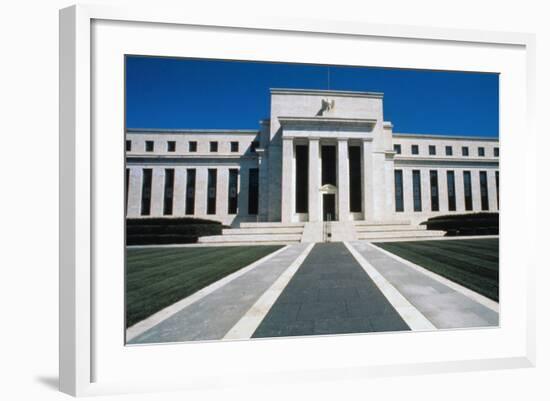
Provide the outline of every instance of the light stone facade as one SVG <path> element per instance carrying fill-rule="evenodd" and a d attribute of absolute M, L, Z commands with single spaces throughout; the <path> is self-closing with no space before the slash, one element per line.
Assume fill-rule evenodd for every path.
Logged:
<path fill-rule="evenodd" d="M 434 215 L 488 211 L 498 211 L 499 139 L 437 135 L 425 135 L 394 133 L 392 123 L 383 120 L 383 97 L 380 93 L 283 89 L 271 89 L 271 119 L 261 120 L 259 130 L 170 130 L 130 129 L 126 132 L 127 150 L 127 217 L 189 216 L 217 220 L 229 225 L 237 225 L 241 222 L 318 222 L 328 219 L 342 221 L 362 220 L 376 222 L 407 220 L 414 224 Z M 465 195 L 465 171 L 470 178 L 471 198 Z M 230 187 L 230 169 L 237 173 L 236 189 Z M 173 185 L 166 181 L 167 170 L 173 170 Z M 236 195 L 236 210 L 231 210 L 231 194 Z M 190 188 L 188 174 L 195 174 L 194 188 Z M 413 188 L 414 175 L 419 176 L 420 188 Z M 402 189 L 395 187 L 398 174 L 402 177 Z M 421 204 L 415 211 L 414 192 Z M 144 174 L 151 174 L 151 182 L 144 179 Z M 454 188 L 449 188 L 452 179 L 454 175 Z M 193 208 L 189 210 L 188 202 L 193 202 Z"/>

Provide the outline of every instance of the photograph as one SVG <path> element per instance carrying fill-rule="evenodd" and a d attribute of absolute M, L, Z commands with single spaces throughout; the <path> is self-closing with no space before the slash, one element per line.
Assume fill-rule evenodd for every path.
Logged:
<path fill-rule="evenodd" d="M 117 133 L 124 138 L 125 184 L 125 220 L 124 319 L 126 345 L 337 335 L 499 328 L 499 73 L 492 73 L 261 61 L 124 55 L 124 132 Z"/>

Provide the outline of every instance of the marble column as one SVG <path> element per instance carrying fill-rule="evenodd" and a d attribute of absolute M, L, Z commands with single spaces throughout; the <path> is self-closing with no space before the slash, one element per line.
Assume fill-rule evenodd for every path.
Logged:
<path fill-rule="evenodd" d="M 173 198 L 174 202 L 174 206 L 173 210 L 174 212 L 174 216 L 185 216 L 186 187 L 186 168 L 179 166 L 175 167 L 174 188 L 174 194 Z"/>
<path fill-rule="evenodd" d="M 348 139 L 338 138 L 338 168 L 337 166 L 338 175 L 337 184 L 338 182 L 338 221 L 346 221 L 350 220 L 350 207 L 349 176 L 349 164 Z"/>
<path fill-rule="evenodd" d="M 128 167 L 130 171 L 129 174 L 127 214 L 128 217 L 136 217 L 140 216 L 141 208 L 141 203 L 142 171 L 142 167 Z"/>
<path fill-rule="evenodd" d="M 482 205 L 481 201 L 480 178 L 480 169 L 471 169 L 471 177 L 472 195 L 473 211 L 479 212 L 482 211 L 481 206 Z"/>
<path fill-rule="evenodd" d="M 490 168 L 487 172 L 488 198 L 489 196 L 489 211 L 494 212 L 498 211 L 497 191 L 496 180 L 496 170 L 491 170 Z"/>
<path fill-rule="evenodd" d="M 419 168 L 420 172 L 421 182 L 421 198 L 422 208 L 421 213 L 428 213 L 432 211 L 431 198 L 430 172 L 430 168 Z"/>
<path fill-rule="evenodd" d="M 373 180 L 373 177 L 372 141 L 362 141 L 362 167 L 363 201 L 364 220 L 374 220 L 374 203 Z"/>
<path fill-rule="evenodd" d="M 288 223 L 292 221 L 293 203 L 293 182 L 294 178 L 293 165 L 293 139 L 291 138 L 283 137 L 282 164 L 281 204 L 281 221 L 284 223 Z"/>
<path fill-rule="evenodd" d="M 309 151 L 308 160 L 309 169 L 308 176 L 308 206 L 309 222 L 316 222 L 321 221 L 321 204 L 320 195 L 321 179 L 320 172 L 321 174 L 320 159 L 320 151 L 319 138 L 310 138 L 308 147 Z"/>
<path fill-rule="evenodd" d="M 268 217 L 269 188 L 268 179 L 268 169 L 267 154 L 264 149 L 257 149 L 258 160 L 259 178 L 259 221 L 267 221 Z"/>
<path fill-rule="evenodd" d="M 229 170 L 227 167 L 217 167 L 217 177 L 216 200 L 216 214 L 219 220 L 223 220 L 226 225 L 228 223 L 225 219 L 228 213 L 228 192 Z"/>
<path fill-rule="evenodd" d="M 195 191 L 195 211 L 194 215 L 199 217 L 210 218 L 207 214 L 207 194 L 208 172 L 208 168 L 201 166 L 197 166 L 196 170 Z"/>
<path fill-rule="evenodd" d="M 151 210 L 150 217 L 159 217 L 163 216 L 164 185 L 165 170 L 164 167 L 153 167 L 152 179 L 151 196 Z"/>

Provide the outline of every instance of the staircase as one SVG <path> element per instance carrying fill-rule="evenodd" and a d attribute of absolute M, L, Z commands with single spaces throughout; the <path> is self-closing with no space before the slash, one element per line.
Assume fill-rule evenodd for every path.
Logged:
<path fill-rule="evenodd" d="M 242 222 L 238 228 L 223 229 L 222 235 L 209 236 L 199 237 L 198 242 L 204 244 L 244 245 L 257 244 L 284 244 L 299 243 L 302 239 L 305 223 L 288 223 L 270 222 L 246 223 Z"/>
<path fill-rule="evenodd" d="M 445 231 L 427 230 L 425 226 L 416 225 L 411 225 L 409 221 L 383 221 L 379 222 L 369 221 L 354 221 L 357 238 L 359 240 L 366 240 L 370 241 L 381 240 L 421 239 L 438 238 L 445 236 Z"/>
<path fill-rule="evenodd" d="M 198 238 L 198 242 L 202 244 L 239 245 L 262 244 L 288 244 L 304 242 L 322 242 L 327 241 L 332 242 L 362 240 L 373 241 L 440 238 L 444 236 L 445 231 L 426 230 L 426 226 L 414 226 L 408 221 L 353 221 L 343 222 L 335 221 L 333 222 L 291 223 L 269 222 L 242 222 L 238 228 L 223 229 L 222 235 L 206 236 Z M 329 232 L 331 236 L 325 235 L 325 229 Z"/>

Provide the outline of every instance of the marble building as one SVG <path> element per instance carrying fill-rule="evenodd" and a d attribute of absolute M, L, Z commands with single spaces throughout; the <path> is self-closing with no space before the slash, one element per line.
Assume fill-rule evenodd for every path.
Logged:
<path fill-rule="evenodd" d="M 190 216 L 217 220 L 234 227 L 247 222 L 275 222 L 285 225 L 316 223 L 328 220 L 339 222 L 386 222 L 399 221 L 414 225 L 432 216 L 443 214 L 495 211 L 499 210 L 499 143 L 497 138 L 394 133 L 392 123 L 383 119 L 383 93 L 292 89 L 271 89 L 271 118 L 260 121 L 259 130 L 185 130 L 128 129 L 126 133 L 126 188 L 128 217 Z"/>

